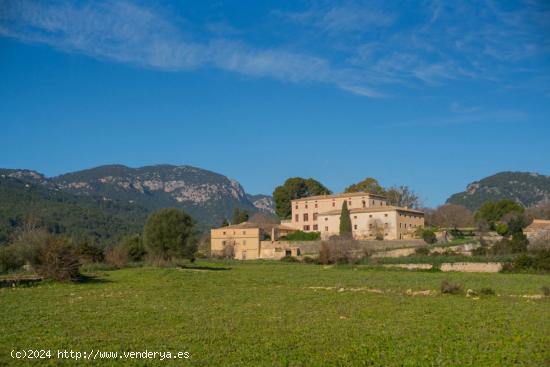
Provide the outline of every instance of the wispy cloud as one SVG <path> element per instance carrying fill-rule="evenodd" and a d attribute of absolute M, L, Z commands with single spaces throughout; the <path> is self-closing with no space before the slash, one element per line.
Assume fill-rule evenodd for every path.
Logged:
<path fill-rule="evenodd" d="M 365 4 L 353 1 L 317 3 L 300 11 L 272 11 L 268 14 L 282 34 L 288 34 L 288 39 L 280 38 L 270 46 L 258 46 L 246 39 L 246 34 L 227 21 L 215 22 L 207 20 L 197 28 L 158 7 L 137 5 L 126 0 L 107 0 L 87 3 L 60 1 L 54 3 L 25 0 L 4 0 L 0 9 L 0 35 L 31 43 L 42 43 L 63 51 L 83 54 L 100 59 L 129 64 L 140 67 L 170 71 L 185 71 L 210 67 L 255 77 L 266 77 L 293 83 L 325 83 L 357 95 L 374 98 L 387 96 L 397 88 L 433 88 L 458 79 L 498 81 L 516 73 L 537 73 L 541 59 L 548 59 L 550 44 L 545 37 L 549 32 L 550 9 L 537 0 L 525 0 L 514 7 L 504 9 L 500 3 L 487 0 L 480 2 L 446 2 L 438 0 L 425 0 L 412 7 L 406 18 L 401 7 L 389 2 L 369 2 Z M 197 29 L 207 30 L 198 35 Z"/>
<path fill-rule="evenodd" d="M 160 12 L 123 1 L 96 2 L 85 5 L 77 5 L 65 2 L 54 5 L 31 1 L 8 1 L 0 16 L 1 24 L 0 35 L 15 38 L 25 42 L 46 44 L 64 51 L 85 54 L 96 58 L 131 64 L 142 67 L 173 71 L 184 71 L 208 66 L 256 77 L 271 77 L 279 80 L 293 82 L 312 82 L 329 83 L 348 91 L 360 95 L 373 97 L 378 94 L 364 85 L 350 72 L 344 69 L 333 67 L 329 61 L 317 56 L 293 52 L 280 48 L 265 49 L 254 47 L 242 41 L 219 37 L 203 42 L 194 41 L 193 35 L 184 31 Z"/>

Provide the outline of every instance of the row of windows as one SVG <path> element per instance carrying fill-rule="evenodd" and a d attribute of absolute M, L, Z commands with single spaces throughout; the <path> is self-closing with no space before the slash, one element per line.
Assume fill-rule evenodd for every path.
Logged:
<path fill-rule="evenodd" d="M 245 235 L 246 235 L 246 231 L 242 231 L 242 234 Z M 222 235 L 226 235 L 226 231 L 221 232 L 224 234 Z M 236 235 L 236 231 L 233 231 L 233 235 Z"/>
<path fill-rule="evenodd" d="M 304 231 L 308 231 L 310 230 L 310 226 L 308 225 L 304 225 L 303 228 Z M 312 228 L 313 231 L 317 231 L 318 229 L 318 225 L 313 225 Z"/>
<path fill-rule="evenodd" d="M 308 213 L 304 213 L 303 216 L 303 221 L 305 222 L 309 221 L 309 217 Z M 313 221 L 316 221 L 318 216 L 318 213 L 313 213 Z M 295 222 L 298 222 L 299 220 L 299 214 L 296 214 L 295 217 Z"/>
<path fill-rule="evenodd" d="M 422 216 L 414 215 L 413 214 L 399 213 L 399 216 L 402 217 L 407 218 L 407 217 L 415 219 L 422 219 Z"/>
<path fill-rule="evenodd" d="M 380 206 L 387 206 L 387 203 L 384 201 L 380 201 Z M 365 208 L 366 208 L 366 204 L 367 204 L 365 200 L 362 200 L 362 207 Z M 348 200 L 348 207 L 350 207 L 352 206 L 352 202 L 349 198 Z M 336 202 L 334 199 L 332 202 L 332 207 L 336 207 Z M 376 205 L 376 201 L 374 200 L 372 200 L 372 206 L 374 206 Z M 308 205 L 307 203 L 303 205 L 305 209 L 308 209 Z M 297 203 L 295 206 L 295 209 L 299 209 L 299 205 Z M 313 207 L 318 208 L 318 204 L 316 202 Z"/>
<path fill-rule="evenodd" d="M 399 226 L 400 228 L 407 228 L 407 223 L 400 223 Z M 416 224 L 412 225 L 414 224 L 409 223 L 408 226 L 410 228 L 414 227 L 415 228 L 420 227 Z M 403 227 L 402 226 L 403 224 Z"/>
<path fill-rule="evenodd" d="M 233 245 L 237 244 L 239 244 L 234 241 L 222 241 L 222 246 L 225 246 L 231 244 Z M 242 240 L 242 244 L 245 245 L 246 245 L 246 240 Z"/>

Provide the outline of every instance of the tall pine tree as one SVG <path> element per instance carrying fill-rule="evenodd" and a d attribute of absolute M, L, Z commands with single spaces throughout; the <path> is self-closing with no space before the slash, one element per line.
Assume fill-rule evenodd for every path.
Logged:
<path fill-rule="evenodd" d="M 340 233 L 340 236 L 345 237 L 352 237 L 352 225 L 351 221 L 350 212 L 347 205 L 347 201 L 343 201 L 342 209 L 340 219 L 340 225 L 339 229 Z"/>

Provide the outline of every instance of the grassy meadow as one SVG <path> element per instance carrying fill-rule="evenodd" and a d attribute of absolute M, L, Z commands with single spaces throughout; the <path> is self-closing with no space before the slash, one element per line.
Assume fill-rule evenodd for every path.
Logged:
<path fill-rule="evenodd" d="M 331 365 L 420 366 L 539 366 L 550 364 L 550 297 L 540 298 L 541 287 L 550 285 L 550 275 L 522 274 L 479 274 L 428 272 L 379 269 L 365 266 L 327 266 L 273 262 L 202 262 L 188 269 L 146 267 L 94 272 L 89 281 L 73 284 L 46 282 L 33 286 L 0 289 L 0 365 L 60 365 L 115 365 L 115 360 L 78 361 L 53 359 L 36 361 L 14 360 L 9 356 L 12 349 L 50 349 L 120 351 L 186 351 L 191 354 L 188 360 L 124 360 L 124 365 L 194 365 L 198 366 L 241 365 L 268 366 L 274 365 L 307 366 Z M 497 295 L 475 297 L 441 294 L 439 288 L 443 279 L 460 284 L 466 289 L 492 288 Z"/>

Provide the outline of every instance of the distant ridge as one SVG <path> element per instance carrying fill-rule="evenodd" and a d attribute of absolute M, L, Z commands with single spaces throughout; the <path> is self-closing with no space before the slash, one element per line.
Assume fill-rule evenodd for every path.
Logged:
<path fill-rule="evenodd" d="M 467 186 L 466 191 L 454 194 L 447 199 L 447 203 L 460 204 L 472 210 L 476 210 L 486 201 L 493 201 L 505 199 L 509 199 L 514 201 L 525 207 L 529 207 L 546 202 L 550 202 L 550 176 L 529 172 L 501 172 L 496 174 L 471 183 Z"/>

